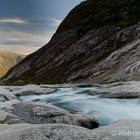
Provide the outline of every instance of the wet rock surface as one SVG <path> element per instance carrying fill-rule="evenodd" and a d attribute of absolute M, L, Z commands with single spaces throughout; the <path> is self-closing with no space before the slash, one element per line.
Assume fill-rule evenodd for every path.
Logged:
<path fill-rule="evenodd" d="M 94 118 L 86 116 L 87 115 L 77 114 L 72 114 L 67 111 L 64 110 L 59 108 L 52 105 L 48 105 L 44 106 L 36 104 L 32 102 L 27 102 L 23 103 L 20 103 L 13 105 L 13 109 L 9 110 L 8 112 L 15 115 L 22 120 L 28 123 L 35 124 L 39 124 L 56 123 L 61 123 L 75 125 L 85 127 L 89 129 L 93 129 L 98 127 L 99 125 Z"/>
<path fill-rule="evenodd" d="M 104 86 L 98 90 L 96 91 L 99 93 L 103 93 L 101 97 L 104 98 L 114 98 L 118 99 L 116 98 L 121 99 L 135 99 L 140 98 L 140 87 L 139 89 L 140 82 L 132 81 L 131 82 L 127 82 L 121 83 L 123 82 L 118 83 L 110 84 Z"/>

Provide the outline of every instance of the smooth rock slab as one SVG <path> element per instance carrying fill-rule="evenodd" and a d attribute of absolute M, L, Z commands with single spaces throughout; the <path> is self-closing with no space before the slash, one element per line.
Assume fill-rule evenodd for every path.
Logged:
<path fill-rule="evenodd" d="M 140 120 L 138 121 L 134 120 L 130 121 L 131 120 L 127 121 L 121 121 L 117 122 L 105 127 L 101 127 L 93 130 L 91 130 L 77 126 L 72 125 L 56 124 L 37 124 L 39 125 L 33 124 L 23 124 L 9 125 L 5 125 L 7 124 L 0 125 L 0 140 L 139 140 L 140 138 Z"/>
<path fill-rule="evenodd" d="M 103 87 L 99 88 L 96 88 L 96 92 L 97 94 L 101 94 L 103 95 L 99 97 L 107 98 L 111 98 L 124 99 L 131 99 L 140 98 L 140 81 L 131 81 L 129 82 L 121 82 L 109 84 L 105 84 L 101 86 Z M 93 95 L 94 95 L 94 93 L 92 94 L 92 93 L 91 91 L 91 95 Z"/>
<path fill-rule="evenodd" d="M 37 125 L 25 124 L 18 124 L 16 125 L 0 125 L 0 140 L 94 140 L 94 136 L 92 132 L 92 131 L 89 130 L 84 128 L 70 125 L 56 124 Z"/>
<path fill-rule="evenodd" d="M 90 129 L 97 128 L 99 125 L 95 119 L 86 115 L 80 114 L 72 114 L 67 111 L 64 110 L 59 108 L 52 105 L 47 105 L 45 106 L 41 105 L 31 102 L 23 102 L 13 105 L 13 108 L 7 111 L 10 113 L 17 116 L 20 119 L 28 123 L 34 124 L 59 123 L 67 124 L 76 125 L 88 128 Z"/>
<path fill-rule="evenodd" d="M 94 135 L 97 135 L 95 136 L 99 139 L 93 139 L 96 140 L 140 140 L 140 120 L 127 120 L 129 121 L 125 120 L 127 121 L 119 121 L 114 123 L 110 125 L 105 127 L 101 127 L 96 129 L 93 131 Z"/>
<path fill-rule="evenodd" d="M 20 102 L 18 99 L 13 99 L 8 101 L 2 102 L 0 102 L 0 108 L 3 109 L 11 109 L 13 107 L 11 106 Z"/>
<path fill-rule="evenodd" d="M 17 116 L 10 114 L 2 110 L 0 110 L 0 124 L 13 124 L 20 123 L 24 123 L 24 121 L 20 120 Z"/>

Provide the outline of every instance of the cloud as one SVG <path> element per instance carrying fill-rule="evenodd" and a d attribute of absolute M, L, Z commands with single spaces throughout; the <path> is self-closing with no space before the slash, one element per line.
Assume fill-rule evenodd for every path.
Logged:
<path fill-rule="evenodd" d="M 27 47 L 26 45 L 26 50 L 24 45 L 17 45 L 19 46 L 11 45 L 1 45 L 0 43 L 0 51 L 4 51 L 13 52 L 20 54 L 27 55 L 31 53 L 32 53 L 40 48 L 39 46 L 29 46 Z"/>
<path fill-rule="evenodd" d="M 28 20 L 16 17 L 14 18 L 0 18 L 0 23 L 8 23 L 21 24 L 29 24 L 29 21 Z"/>
<path fill-rule="evenodd" d="M 55 26 L 59 26 L 62 21 L 62 20 L 57 19 L 53 18 L 50 18 L 48 19 L 51 24 Z"/>
<path fill-rule="evenodd" d="M 9 23 L 7 24 L 0 24 L 0 50 L 10 51 L 25 54 L 29 54 L 37 50 L 41 47 L 45 45 L 49 41 L 59 25 L 62 21 L 54 18 L 38 19 L 40 18 L 32 19 L 34 18 L 26 19 L 25 19 L 17 17 L 15 18 L 0 18 L 0 23 Z M 18 24 L 22 24 L 20 26 L 16 25 Z"/>
<path fill-rule="evenodd" d="M 54 32 L 55 31 L 46 31 L 48 30 L 37 32 L 39 33 L 28 32 L 27 30 L 23 32 L 24 31 L 18 31 L 13 28 L 13 29 L 9 27 L 10 28 L 0 28 L 1 29 L 0 36 L 0 50 L 9 51 L 25 54 L 29 54 L 37 50 L 41 47 L 45 45 L 50 39 L 52 36 Z"/>

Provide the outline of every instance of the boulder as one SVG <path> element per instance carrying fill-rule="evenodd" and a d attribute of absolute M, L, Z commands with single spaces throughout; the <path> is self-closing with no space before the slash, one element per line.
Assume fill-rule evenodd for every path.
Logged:
<path fill-rule="evenodd" d="M 75 125 L 82 126 L 90 129 L 97 128 L 99 125 L 97 121 L 93 118 L 86 115 L 80 114 L 72 114 L 67 111 L 64 110 L 59 108 L 52 105 L 47 105 L 45 106 L 33 103 L 34 102 L 24 102 L 26 103 L 21 102 L 12 106 L 14 107 L 10 109 L 9 108 L 8 112 L 14 115 L 15 115 L 22 120 L 23 120 L 28 123 L 35 124 L 57 123 L 61 123 Z"/>
<path fill-rule="evenodd" d="M 18 124 L 16 125 L 0 125 L 0 140 L 93 140 L 94 138 L 94 136 L 90 130 L 80 127 L 70 125 L 56 124 L 48 124 L 42 125 L 44 124 L 39 125 L 27 124 Z"/>
<path fill-rule="evenodd" d="M 17 116 L 13 115 L 10 114 L 2 110 L 0 110 L 0 124 L 13 124 L 20 123 L 24 123 L 24 121 L 20 120 Z"/>
<path fill-rule="evenodd" d="M 122 120 L 124 121 L 119 121 L 114 123 L 110 125 L 105 127 L 101 127 L 93 131 L 94 135 L 99 139 L 93 139 L 96 140 L 139 140 L 140 138 L 140 120 L 125 120 L 127 121 Z"/>
<path fill-rule="evenodd" d="M 72 125 L 58 124 L 15 124 L 11 125 L 5 124 L 0 124 L 0 140 L 139 140 L 140 134 L 139 129 L 140 131 L 140 121 L 132 120 L 128 120 L 130 121 L 122 121 L 116 122 L 108 126 L 102 127 L 92 130 L 91 130 L 77 126 Z"/>

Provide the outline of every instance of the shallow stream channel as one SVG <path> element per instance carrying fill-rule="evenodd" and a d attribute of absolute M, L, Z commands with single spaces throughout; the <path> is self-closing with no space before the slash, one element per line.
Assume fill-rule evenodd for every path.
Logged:
<path fill-rule="evenodd" d="M 102 90 L 100 86 L 91 87 L 72 87 L 68 88 L 66 87 L 62 88 L 58 88 L 54 93 L 49 94 L 35 95 L 31 95 L 21 96 L 20 99 L 24 101 L 32 101 L 44 103 L 49 104 L 51 104 L 59 107 L 74 113 L 82 113 L 90 115 L 94 117 L 100 124 L 101 125 L 107 125 L 115 121 L 122 120 L 136 119 L 140 119 L 140 99 L 138 98 L 127 99 L 121 98 L 111 98 L 107 95 L 110 95 L 110 89 L 106 90 Z M 122 89 L 118 88 L 118 89 L 115 86 L 115 90 L 119 90 L 119 91 L 124 92 L 126 93 L 123 88 L 123 91 L 121 91 Z M 127 93 L 127 97 L 128 97 L 128 93 Z"/>

